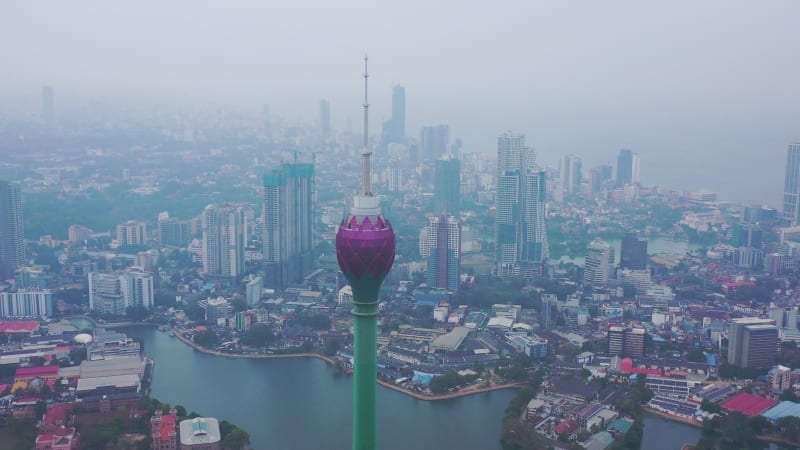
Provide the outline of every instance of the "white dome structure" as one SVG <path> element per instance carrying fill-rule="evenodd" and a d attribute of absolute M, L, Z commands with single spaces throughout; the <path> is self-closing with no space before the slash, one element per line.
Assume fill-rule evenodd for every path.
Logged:
<path fill-rule="evenodd" d="M 79 344 L 85 345 L 91 343 L 93 340 L 93 336 L 89 334 L 85 333 L 80 333 L 82 334 L 79 334 L 74 337 L 74 341 Z"/>

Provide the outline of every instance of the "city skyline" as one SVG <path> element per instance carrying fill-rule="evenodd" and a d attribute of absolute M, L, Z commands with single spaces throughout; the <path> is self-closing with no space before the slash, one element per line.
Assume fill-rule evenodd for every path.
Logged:
<path fill-rule="evenodd" d="M 246 0 L 228 5 L 181 0 L 124 4 L 87 0 L 73 4 L 9 4 L 0 19 L 6 65 L 0 73 L 0 413 L 0 445 L 22 449 L 144 447 L 160 450 L 352 448 L 356 450 L 544 448 L 549 446 L 605 450 L 618 447 L 668 450 L 679 441 L 705 448 L 800 446 L 800 135 L 800 39 L 795 39 L 800 4 L 793 0 L 756 4 L 726 0 L 649 4 L 628 0 L 581 4 L 512 0 L 501 5 L 450 1 L 379 4 L 353 0 L 268 3 Z"/>
<path fill-rule="evenodd" d="M 0 75 L 0 98 L 4 110 L 16 108 L 40 114 L 42 85 L 54 86 L 56 116 L 88 103 L 124 105 L 230 105 L 259 111 L 266 102 L 276 114 L 315 120 L 320 97 L 331 101 L 333 129 L 343 129 L 347 119 L 358 120 L 358 86 L 351 82 L 353 70 L 343 63 L 350 55 L 373 49 L 382 66 L 373 101 L 376 118 L 391 118 L 391 87 L 400 82 L 407 90 L 406 135 L 413 135 L 425 124 L 447 122 L 470 150 L 492 153 L 495 135 L 507 128 L 523 131 L 542 153 L 541 163 L 555 164 L 563 153 L 581 154 L 586 167 L 613 161 L 616 148 L 633 148 L 643 156 L 642 181 L 687 191 L 706 186 L 733 200 L 780 205 L 781 184 L 768 175 L 781 168 L 785 143 L 799 136 L 794 119 L 800 112 L 800 90 L 794 54 L 800 53 L 792 19 L 800 6 L 790 1 L 730 8 L 722 0 L 702 4 L 675 2 L 652 9 L 626 0 L 602 5 L 546 5 L 515 1 L 502 10 L 486 5 L 468 9 L 446 2 L 424 17 L 412 14 L 410 6 L 393 6 L 390 14 L 375 5 L 360 9 L 359 19 L 317 2 L 271 8 L 251 2 L 229 9 L 178 2 L 160 9 L 163 20 L 152 21 L 147 2 L 119 13 L 115 7 L 98 2 L 87 4 L 91 17 L 65 5 L 51 5 L 51 14 L 43 18 L 35 5 L 19 4 L 7 10 L 1 23 L 9 41 L 8 58 L 17 62 Z M 768 181 L 746 191 L 728 175 L 745 171 Z M 26 32 L 21 27 L 30 20 L 42 21 L 45 32 L 19 40 Z M 689 158 L 706 171 L 680 170 L 675 161 Z M 363 18 L 379 32 L 365 48 Z M 412 39 L 404 32 L 403 21 L 422 24 Z M 315 17 L 303 32 L 287 24 L 307 19 Z M 143 43 L 135 39 L 143 24 L 148 24 L 148 40 Z M 532 29 L 530 38 L 519 39 L 513 29 Z M 252 62 L 252 54 L 263 55 L 263 62 Z M 297 48 L 281 46 L 279 42 L 295 42 Z M 156 72 L 141 69 L 151 65 L 160 66 Z M 174 32 L 175 22 L 183 26 L 181 34 Z M 731 158 L 718 158 L 722 147 Z M 210 22 L 218 34 L 205 32 Z M 681 39 L 674 39 L 674 30 L 680 28 Z M 94 37 L 99 33 L 105 36 L 101 44 Z M 474 61 L 485 61 L 477 71 Z M 108 67 L 119 69 L 111 77 Z M 588 63 L 596 70 L 583 70 Z"/>

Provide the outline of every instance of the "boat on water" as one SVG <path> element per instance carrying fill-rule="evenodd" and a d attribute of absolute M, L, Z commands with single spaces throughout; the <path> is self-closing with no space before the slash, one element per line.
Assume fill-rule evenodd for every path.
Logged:
<path fill-rule="evenodd" d="M 175 332 L 171 330 L 170 331 L 169 329 L 168 334 L 170 337 L 175 337 Z"/>

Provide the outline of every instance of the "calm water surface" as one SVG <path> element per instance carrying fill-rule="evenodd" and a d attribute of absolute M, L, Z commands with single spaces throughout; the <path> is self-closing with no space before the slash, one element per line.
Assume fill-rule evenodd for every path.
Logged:
<path fill-rule="evenodd" d="M 146 353 L 156 361 L 151 396 L 172 404 L 181 404 L 191 411 L 231 421 L 249 431 L 254 449 L 286 450 L 347 449 L 351 447 L 352 405 L 352 377 L 341 375 L 323 361 L 315 359 L 283 359 L 261 360 L 233 359 L 209 355 L 199 352 L 153 328 L 124 328 L 125 333 L 142 341 Z M 434 402 L 421 401 L 379 386 L 378 391 L 379 418 L 379 446 L 382 450 L 437 449 L 491 450 L 500 448 L 499 437 L 504 409 L 514 394 L 514 390 L 504 390 L 456 399 Z"/>
<path fill-rule="evenodd" d="M 230 421 L 244 428 L 251 434 L 253 448 L 261 450 L 349 449 L 351 444 L 352 377 L 341 375 L 323 361 L 315 359 L 283 359 L 261 360 L 233 359 L 209 355 L 196 351 L 164 333 L 148 326 L 122 329 L 129 335 L 142 341 L 146 353 L 156 361 L 152 391 L 153 396 L 164 402 L 184 405 L 188 410 Z M 504 409 L 514 394 L 513 389 L 436 402 L 421 401 L 378 386 L 379 418 L 379 446 L 381 450 L 434 449 L 484 450 L 501 449 L 498 441 Z M 678 450 L 683 443 L 695 443 L 701 434 L 699 429 L 650 415 L 645 418 L 645 430 L 642 448 L 650 450 Z"/>

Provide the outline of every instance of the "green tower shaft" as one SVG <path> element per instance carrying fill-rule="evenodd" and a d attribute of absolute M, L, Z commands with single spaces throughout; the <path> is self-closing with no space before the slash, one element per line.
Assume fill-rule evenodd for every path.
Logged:
<path fill-rule="evenodd" d="M 376 407 L 377 343 L 377 299 L 370 299 L 358 298 L 354 291 L 354 368 L 353 387 L 354 391 L 353 428 L 353 450 L 375 450 L 377 446 L 376 418 L 377 414 Z"/>

